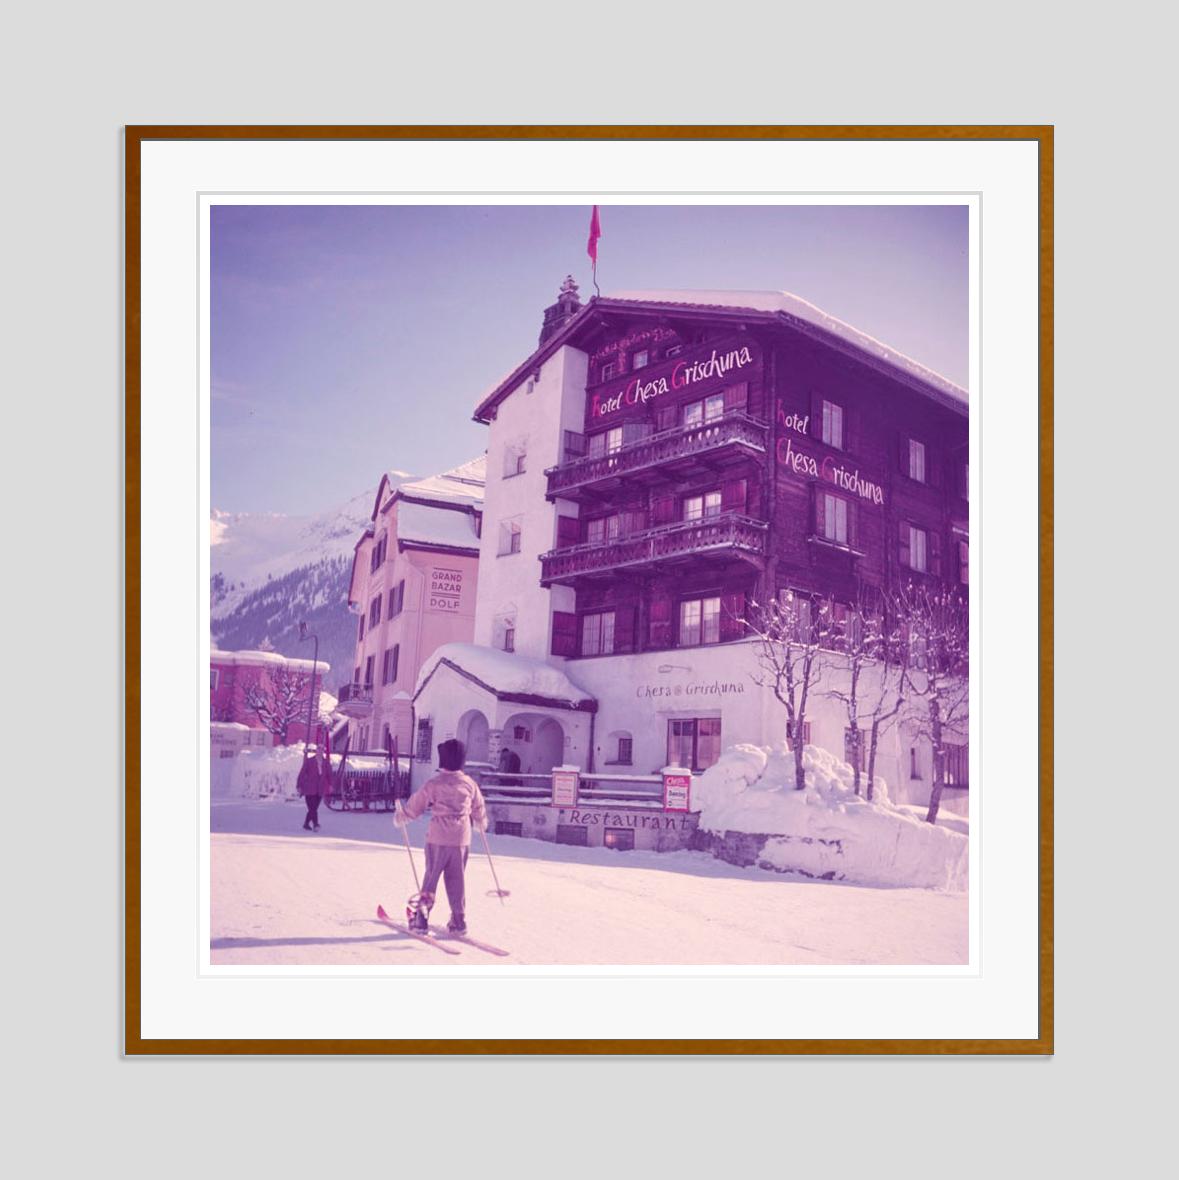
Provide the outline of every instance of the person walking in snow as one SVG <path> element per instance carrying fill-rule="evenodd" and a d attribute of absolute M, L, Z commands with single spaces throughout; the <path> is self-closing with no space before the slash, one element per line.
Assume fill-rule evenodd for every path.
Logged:
<path fill-rule="evenodd" d="M 297 779 L 297 791 L 304 798 L 307 812 L 303 826 L 304 830 L 319 830 L 318 809 L 322 797 L 330 792 L 330 768 L 323 750 L 319 748 L 315 754 L 306 754 Z"/>
<path fill-rule="evenodd" d="M 473 825 L 483 832 L 487 827 L 487 814 L 484 800 L 478 784 L 464 772 L 465 745 L 457 739 L 449 739 L 438 745 L 439 769 L 403 806 L 398 800 L 393 821 L 401 828 L 430 809 L 431 818 L 426 837 L 426 865 L 420 893 L 410 917 L 410 927 L 421 932 L 428 931 L 429 914 L 434 902 L 439 878 L 443 879 L 451 912 L 448 928 L 454 934 L 465 934 L 465 873 Z"/>

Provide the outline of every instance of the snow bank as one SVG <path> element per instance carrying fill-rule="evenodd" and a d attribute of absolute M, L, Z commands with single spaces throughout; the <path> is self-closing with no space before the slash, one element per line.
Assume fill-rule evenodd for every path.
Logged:
<path fill-rule="evenodd" d="M 733 832 L 768 836 L 757 862 L 763 867 L 860 884 L 919 887 L 949 891 L 966 891 L 968 881 L 968 840 L 964 832 L 926 822 L 889 801 L 885 782 L 877 777 L 873 802 L 854 794 L 852 768 L 823 749 L 808 745 L 803 752 L 806 786 L 801 792 L 794 788 L 794 761 L 784 742 L 770 748 L 742 744 L 731 748 L 693 784 L 693 805 L 701 810 L 700 830 L 720 835 Z"/>
<path fill-rule="evenodd" d="M 575 704 L 592 700 L 592 695 L 575 685 L 562 670 L 541 660 L 469 643 L 455 643 L 442 644 L 425 661 L 418 676 L 415 693 L 420 690 L 440 661 L 447 660 L 489 687 L 498 694 L 522 694 L 542 697 Z"/>
<path fill-rule="evenodd" d="M 303 747 L 301 743 L 297 745 L 243 750 L 235 759 L 226 794 L 230 797 L 279 801 L 298 797 L 297 778 L 303 759 Z"/>

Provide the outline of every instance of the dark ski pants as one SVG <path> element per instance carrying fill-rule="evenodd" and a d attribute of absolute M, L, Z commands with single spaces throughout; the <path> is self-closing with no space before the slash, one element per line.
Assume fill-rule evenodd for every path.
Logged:
<path fill-rule="evenodd" d="M 470 847 L 440 845 L 427 842 L 425 871 L 421 891 L 421 901 L 427 912 L 433 905 L 437 886 L 440 876 L 444 882 L 452 919 L 458 924 L 463 924 L 465 915 L 465 886 L 464 875 Z"/>
<path fill-rule="evenodd" d="M 319 827 L 318 814 L 318 809 L 321 798 L 319 794 L 304 796 L 307 812 L 304 824 L 305 829 L 312 826 Z"/>

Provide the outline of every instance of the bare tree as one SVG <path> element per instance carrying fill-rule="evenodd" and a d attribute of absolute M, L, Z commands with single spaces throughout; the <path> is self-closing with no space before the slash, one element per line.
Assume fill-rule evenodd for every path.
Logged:
<path fill-rule="evenodd" d="M 880 602 L 862 589 L 846 616 L 835 639 L 846 668 L 846 689 L 832 686 L 825 695 L 842 703 L 846 713 L 855 795 L 861 794 L 861 768 L 864 760 L 862 722 L 869 723 L 866 797 L 870 802 L 874 796 L 875 766 L 880 735 L 893 723 L 903 704 L 903 649 L 897 629 L 887 627 Z"/>
<path fill-rule="evenodd" d="M 751 675 L 755 683 L 770 690 L 786 710 L 788 739 L 795 761 L 795 788 L 805 789 L 803 752 L 806 716 L 811 691 L 820 679 L 828 658 L 831 633 L 831 613 L 829 604 L 818 603 L 789 590 L 766 603 L 751 602 L 744 621 L 758 641 L 758 670 Z"/>
<path fill-rule="evenodd" d="M 936 823 L 945 778 L 948 738 L 966 738 L 969 718 L 969 614 L 967 601 L 960 593 L 943 587 L 909 584 L 897 596 L 899 621 L 907 637 L 909 653 L 904 675 L 907 693 L 922 703 L 916 715 L 917 736 L 927 739 L 932 746 L 934 775 L 926 821 Z"/>
<path fill-rule="evenodd" d="M 244 694 L 245 705 L 254 713 L 265 729 L 278 738 L 279 744 L 286 744 L 289 730 L 292 724 L 306 719 L 308 707 L 308 694 L 311 689 L 311 678 L 307 673 L 293 670 L 286 666 L 267 667 L 268 676 L 260 682 L 247 685 Z"/>

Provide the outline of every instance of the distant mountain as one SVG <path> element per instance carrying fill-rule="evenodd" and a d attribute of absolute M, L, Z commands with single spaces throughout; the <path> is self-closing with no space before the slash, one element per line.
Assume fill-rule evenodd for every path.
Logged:
<path fill-rule="evenodd" d="M 313 516 L 213 512 L 211 519 L 211 635 L 216 645 L 225 650 L 252 650 L 266 638 L 283 655 L 311 658 L 313 644 L 298 640 L 300 619 L 319 637 L 319 658 L 332 665 L 325 682 L 329 690 L 351 679 L 357 622 L 345 605 L 354 546 L 370 520 L 376 489 L 371 489 L 332 511 Z M 394 472 L 393 477 L 414 478 L 406 473 Z"/>

